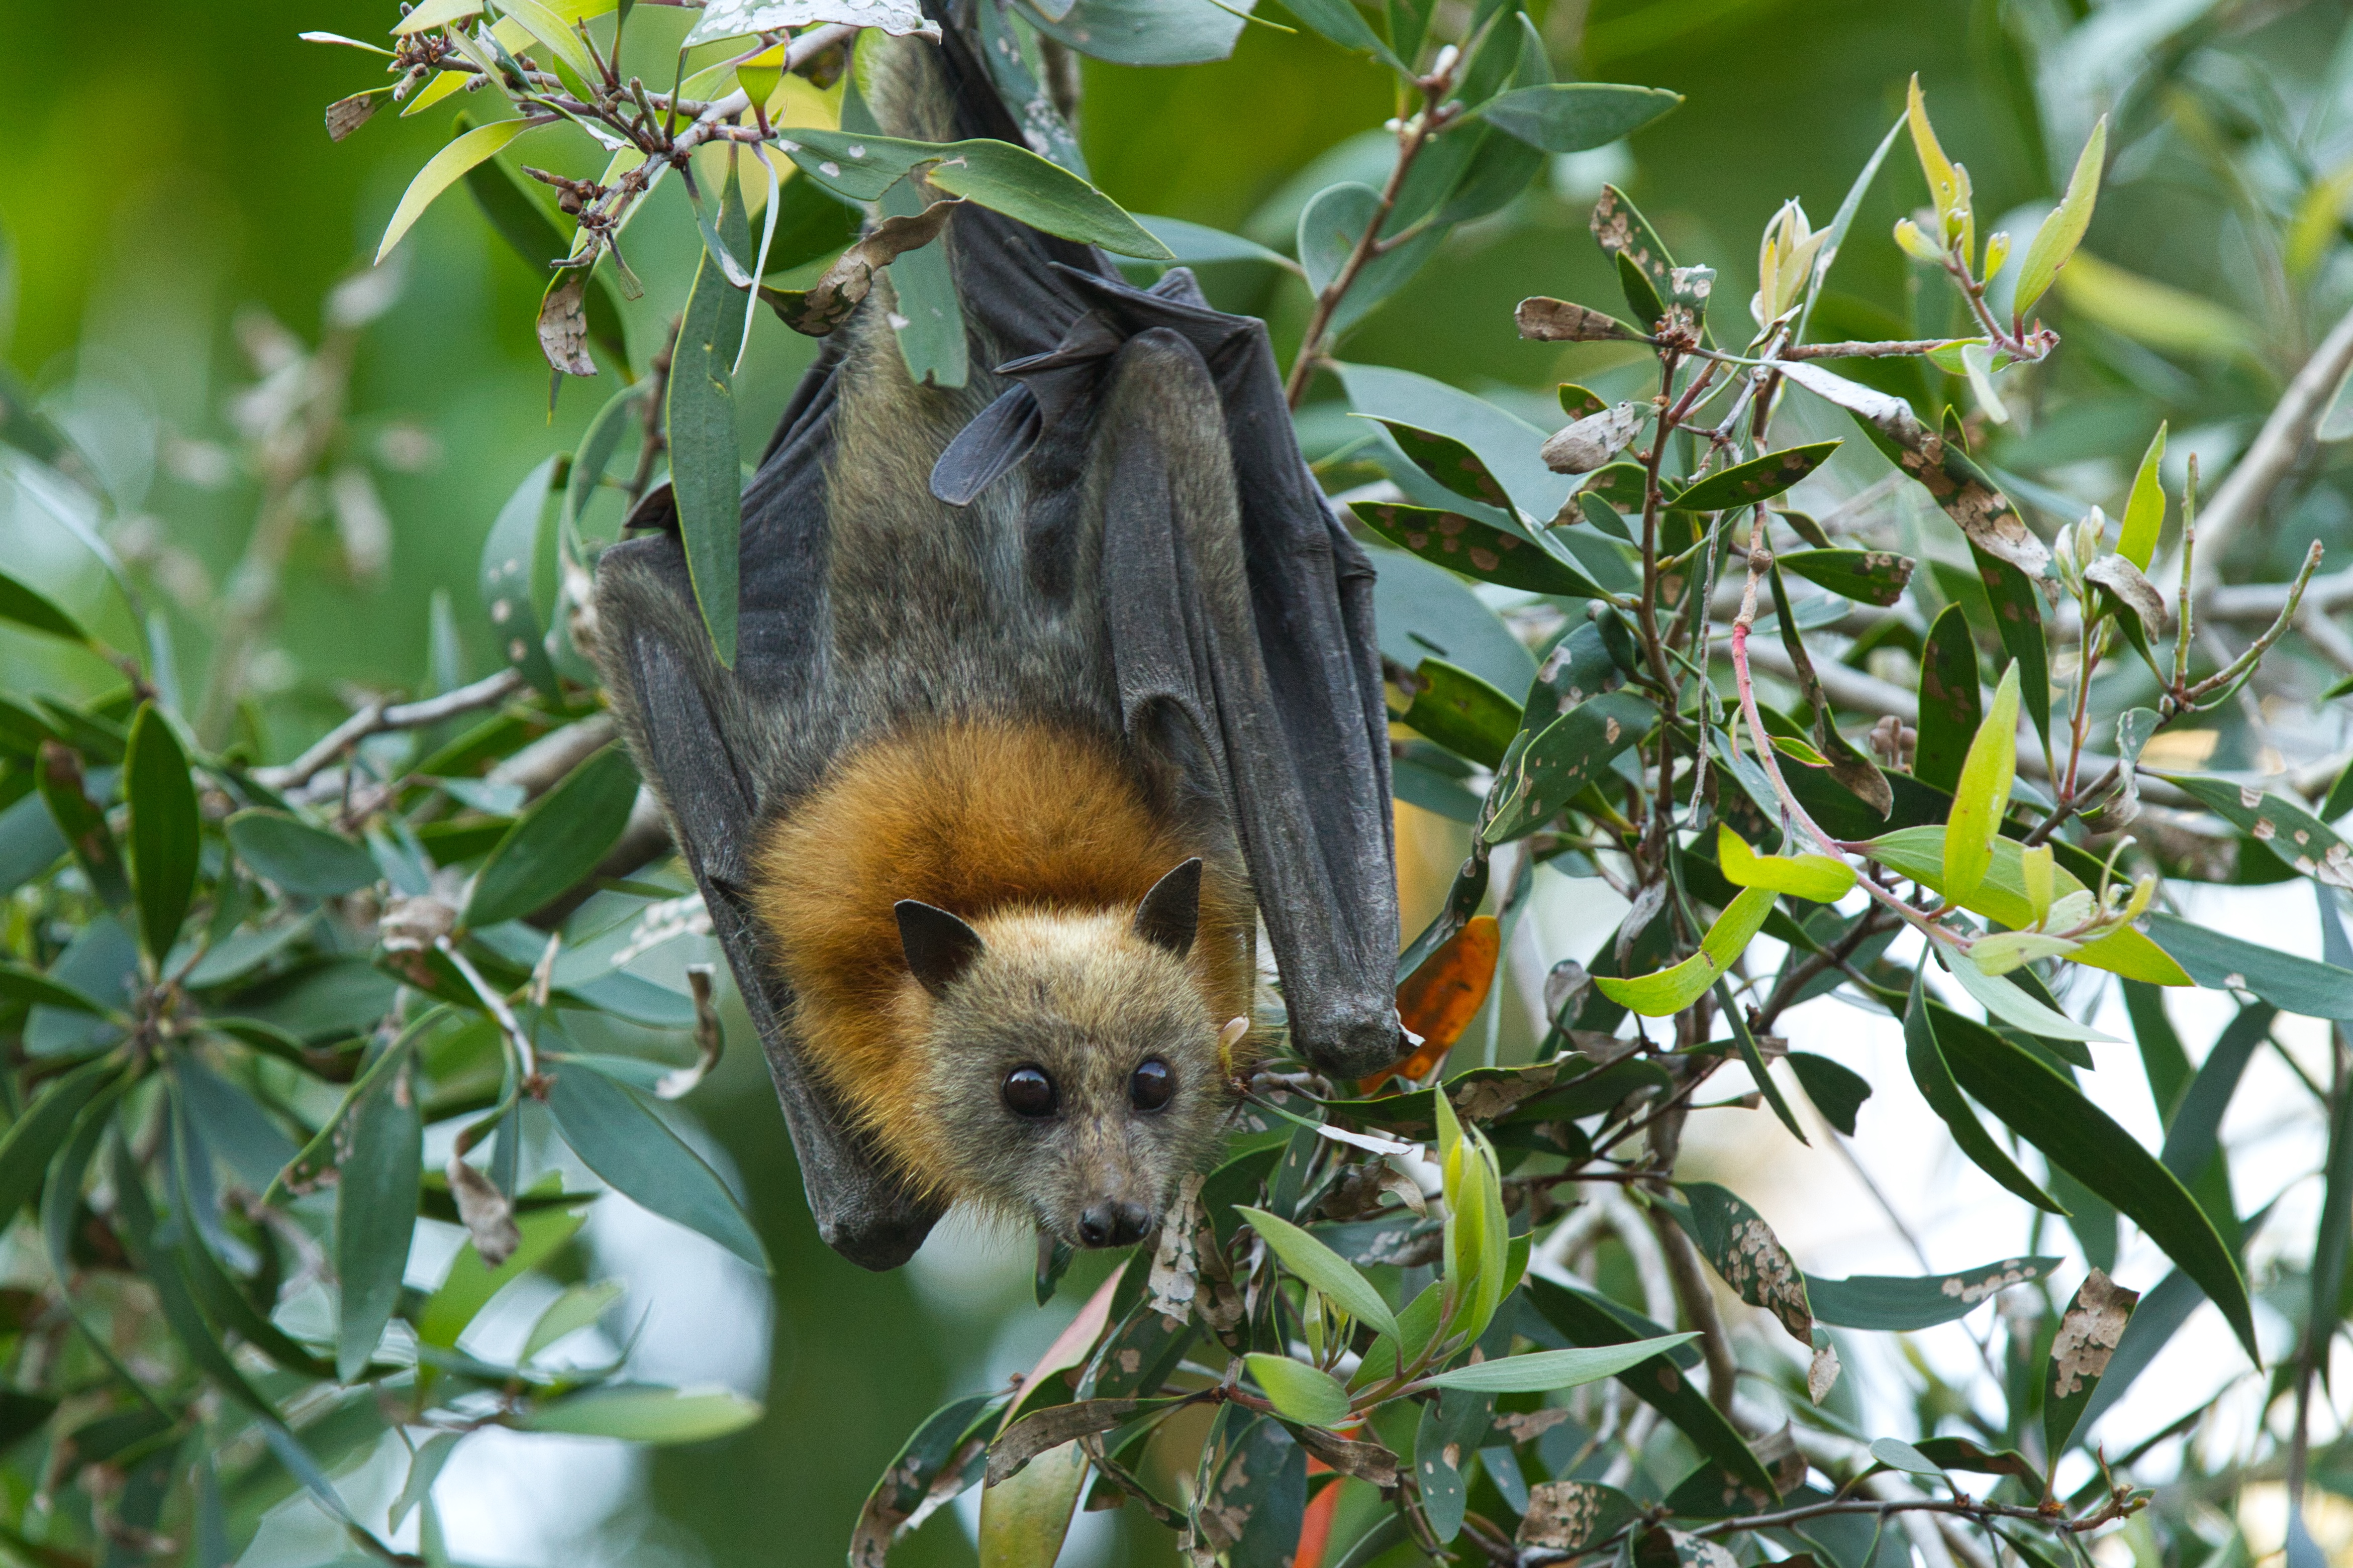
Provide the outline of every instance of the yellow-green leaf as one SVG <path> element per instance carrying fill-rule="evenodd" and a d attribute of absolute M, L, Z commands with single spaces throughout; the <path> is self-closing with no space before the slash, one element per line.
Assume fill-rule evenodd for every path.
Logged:
<path fill-rule="evenodd" d="M 411 36 L 479 15 L 484 7 L 481 0 L 425 0 L 393 29 L 395 36 Z"/>
<path fill-rule="evenodd" d="M 2039 925 L 2045 920 L 2054 899 L 2055 860 L 2052 849 L 2047 843 L 2024 848 L 2021 858 L 2022 885 L 2030 905 L 2033 923 Z"/>
<path fill-rule="evenodd" d="M 1397 1320 L 1384 1299 L 1356 1268 L 1307 1231 L 1263 1210 L 1238 1205 L 1235 1212 L 1243 1215 L 1288 1269 L 1354 1318 L 1396 1339 Z"/>
<path fill-rule="evenodd" d="M 1943 876 L 1946 897 L 1964 900 L 1985 877 L 2014 783 L 2020 688 L 2019 669 L 2014 659 L 2006 669 L 1964 761 L 1944 839 Z"/>
<path fill-rule="evenodd" d="M 379 265 L 433 201 L 470 170 L 498 153 L 528 129 L 522 120 L 507 120 L 479 126 L 452 140 L 428 160 L 408 185 L 386 229 L 375 259 Z"/>
<path fill-rule="evenodd" d="M 2156 549 L 2167 503 L 2159 472 L 2167 444 L 2168 426 L 2162 421 L 2138 468 L 2122 519 L 2117 552 L 2144 573 L 2148 569 Z"/>
<path fill-rule="evenodd" d="M 2078 159 L 2063 199 L 2039 227 L 2023 258 L 2015 296 L 2014 311 L 2021 317 L 2047 290 L 2079 246 L 2092 216 L 2105 156 L 2106 118 L 2104 114 L 2094 126 Z"/>
<path fill-rule="evenodd" d="M 528 29 L 533 37 L 552 50 L 586 83 L 594 84 L 601 79 L 596 64 L 563 16 L 541 0 L 501 0 L 501 8 Z"/>
<path fill-rule="evenodd" d="M 2016 840 L 2001 837 L 1993 845 L 1990 863 L 1981 881 L 1968 895 L 1953 899 L 1963 908 L 2004 926 L 2021 929 L 2033 923 L 2032 909 L 2023 881 L 2022 847 Z M 2128 926 L 2117 930 L 2069 955 L 2073 961 L 2152 984 L 2179 986 L 2193 984 L 2188 973 L 2144 933 Z M 1953 897 L 1942 885 L 1945 828 L 1930 826 L 1896 830 L 1863 844 L 1862 851 L 1892 871 Z M 2053 901 L 2087 889 L 2064 867 L 2055 867 Z"/>
<path fill-rule="evenodd" d="M 1924 96 L 1915 72 L 1910 79 L 1907 97 L 1907 120 L 1911 136 L 1939 217 L 1952 209 L 1957 197 L 1958 184 L 1953 167 L 1941 148 L 1926 110 Z"/>
<path fill-rule="evenodd" d="M 1670 1016 L 1695 1002 L 1730 965 L 1762 926 L 1778 895 L 1771 888 L 1746 888 L 1721 914 L 1704 937 L 1700 951 L 1671 968 L 1632 979 L 1596 976 L 1593 982 L 1612 1000 L 1645 1016 Z"/>
<path fill-rule="evenodd" d="M 1759 857 L 1726 826 L 1719 824 L 1718 850 L 1719 867 L 1727 880 L 1741 888 L 1761 888 L 1823 903 L 1833 902 L 1852 889 L 1856 879 L 1854 870 L 1842 860 L 1818 854 Z"/>
<path fill-rule="evenodd" d="M 1254 1352 L 1244 1356 L 1249 1371 L 1280 1415 L 1303 1425 L 1329 1428 L 1346 1419 L 1350 1407 L 1346 1389 L 1328 1373 L 1317 1368 L 1280 1355 Z"/>
<path fill-rule="evenodd" d="M 2060 289 L 2072 312 L 2152 348 L 2193 356 L 2221 360 L 2249 359 L 2257 353 L 2263 336 L 2247 318 L 2216 301 L 2118 267 L 2085 251 L 2077 255 L 2060 280 Z"/>

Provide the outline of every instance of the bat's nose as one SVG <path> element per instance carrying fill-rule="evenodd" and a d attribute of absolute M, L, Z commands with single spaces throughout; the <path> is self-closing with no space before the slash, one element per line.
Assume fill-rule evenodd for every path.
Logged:
<path fill-rule="evenodd" d="M 1079 1237 L 1084 1247 L 1101 1247 L 1130 1245 L 1142 1239 L 1151 1227 L 1151 1215 L 1143 1205 L 1131 1202 L 1104 1201 L 1090 1206 L 1080 1215 Z"/>

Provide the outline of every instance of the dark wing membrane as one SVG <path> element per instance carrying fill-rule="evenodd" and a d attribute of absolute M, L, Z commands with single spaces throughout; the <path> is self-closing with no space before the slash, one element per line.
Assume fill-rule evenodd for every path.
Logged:
<path fill-rule="evenodd" d="M 871 1269 L 893 1268 L 913 1254 L 944 1210 L 938 1202 L 916 1198 L 895 1181 L 803 1058 L 803 1046 L 786 1023 L 792 1003 L 744 898 L 762 784 L 780 770 L 763 710 L 801 702 L 827 675 L 824 468 L 836 366 L 821 361 L 800 390 L 745 500 L 741 552 L 742 590 L 737 667 L 732 672 L 717 665 L 692 597 L 683 552 L 675 533 L 658 532 L 615 546 L 598 563 L 602 662 L 614 703 L 643 770 L 662 801 L 761 1040 L 797 1152 L 807 1200 L 822 1237 L 840 1254 Z"/>
<path fill-rule="evenodd" d="M 1299 452 L 1263 324 L 1208 310 L 1187 273 L 1177 270 L 1147 293 L 1112 280 L 1072 275 L 1081 289 L 1132 333 L 1099 420 L 1111 461 L 1103 568 L 1123 706 L 1132 724 L 1146 704 L 1170 702 L 1185 711 L 1223 761 L 1232 813 L 1279 967 L 1293 1043 L 1321 1068 L 1356 1077 L 1393 1062 L 1401 1050 L 1391 980 L 1398 943 L 1387 726 L 1371 609 L 1373 569 L 1315 486 Z M 1201 454 L 1215 451 L 1230 479 L 1222 496 L 1203 494 Z M 1188 658 L 1166 645 L 1181 630 Z"/>

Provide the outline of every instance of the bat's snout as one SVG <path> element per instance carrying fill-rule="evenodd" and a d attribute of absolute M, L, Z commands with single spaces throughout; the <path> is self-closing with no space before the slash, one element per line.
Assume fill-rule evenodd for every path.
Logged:
<path fill-rule="evenodd" d="M 1153 1227 L 1153 1215 L 1145 1205 L 1130 1201 L 1105 1200 L 1092 1204 L 1081 1214 L 1077 1228 L 1080 1243 L 1090 1248 L 1127 1246 L 1141 1240 Z"/>

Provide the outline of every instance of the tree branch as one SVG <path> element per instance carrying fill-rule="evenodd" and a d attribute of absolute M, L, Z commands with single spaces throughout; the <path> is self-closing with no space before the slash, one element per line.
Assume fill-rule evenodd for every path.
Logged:
<path fill-rule="evenodd" d="M 497 704 L 523 686 L 522 677 L 509 668 L 436 698 L 392 706 L 370 704 L 342 723 L 288 764 L 254 770 L 253 778 L 265 786 L 280 791 L 302 785 L 361 740 L 376 733 L 427 727 L 456 716 Z"/>

